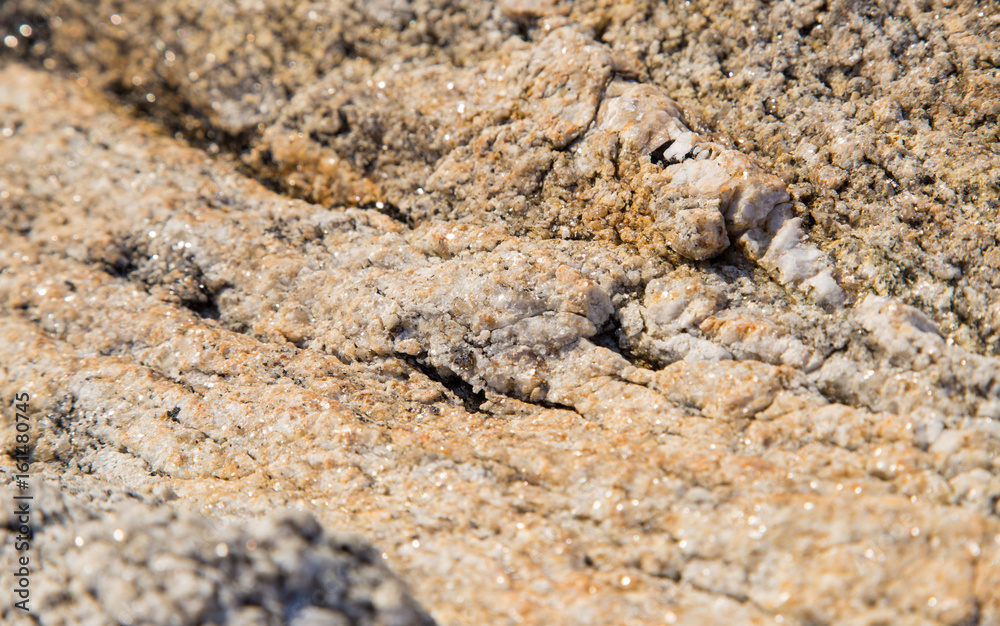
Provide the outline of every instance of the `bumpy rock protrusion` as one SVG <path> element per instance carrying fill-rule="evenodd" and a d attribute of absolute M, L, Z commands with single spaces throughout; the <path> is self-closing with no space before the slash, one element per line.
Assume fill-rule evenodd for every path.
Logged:
<path fill-rule="evenodd" d="M 824 266 L 818 252 L 800 243 L 792 226 L 777 237 L 781 225 L 792 217 L 785 182 L 762 169 L 749 157 L 691 129 L 680 106 L 659 86 L 622 79 L 609 48 L 574 27 L 557 28 L 536 42 L 509 41 L 492 60 L 465 68 L 437 66 L 379 74 L 367 82 L 352 80 L 353 66 L 340 68 L 292 101 L 279 122 L 267 130 L 255 157 L 304 194 L 325 203 L 352 202 L 392 207 L 413 224 L 442 218 L 452 222 L 492 223 L 512 233 L 569 239 L 595 239 L 622 242 L 660 254 L 700 260 L 716 257 L 738 240 L 755 261 L 764 257 L 772 240 L 780 246 L 763 264 L 786 284 L 800 285 L 821 274 Z M 840 289 L 827 273 L 810 285 L 819 296 L 836 302 Z M 403 93 L 426 95 L 417 117 L 404 104 Z"/>

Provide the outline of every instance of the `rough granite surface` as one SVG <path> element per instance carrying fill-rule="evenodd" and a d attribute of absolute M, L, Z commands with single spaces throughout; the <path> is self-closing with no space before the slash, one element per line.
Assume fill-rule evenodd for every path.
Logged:
<path fill-rule="evenodd" d="M 29 392 L 35 500 L 32 615 L 0 596 L 3 623 L 48 624 L 1000 624 L 1000 8 L 973 2 L 499 0 L 240 1 L 7 0 L 0 8 L 0 467 L 7 499 L 16 491 L 14 394 Z M 16 522 L 10 516 L 0 532 L 0 588 L 11 589 Z"/>

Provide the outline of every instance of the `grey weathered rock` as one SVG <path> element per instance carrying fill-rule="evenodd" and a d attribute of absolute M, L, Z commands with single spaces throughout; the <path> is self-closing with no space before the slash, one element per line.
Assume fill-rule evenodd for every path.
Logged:
<path fill-rule="evenodd" d="M 379 555 L 357 538 L 327 536 L 312 515 L 292 512 L 266 516 L 246 530 L 181 511 L 157 497 L 148 502 L 118 487 L 84 476 L 60 477 L 45 473 L 31 493 L 39 505 L 33 512 L 33 541 L 40 558 L 32 563 L 30 604 L 47 623 L 56 624 L 399 624 L 433 624 L 432 620 L 409 597 L 403 585 L 387 572 Z M 22 612 L 6 604 L 3 616 L 5 624 L 31 623 Z M 4 551 L 5 574 L 15 570 L 17 553 L 8 543 Z M 7 526 L 13 527 L 12 513 L 7 512 Z"/>
<path fill-rule="evenodd" d="M 128 5 L 11 0 L 0 7 L 0 146 L 0 395 L 29 390 L 45 506 L 79 512 L 45 525 L 46 572 L 74 571 L 73 532 L 101 548 L 95 559 L 136 573 L 101 582 L 165 599 L 173 592 L 147 573 L 151 557 L 115 551 L 113 519 L 165 538 L 190 524 L 223 538 L 283 536 L 289 527 L 244 531 L 221 523 L 269 517 L 276 508 L 311 512 L 325 532 L 349 529 L 369 541 L 439 623 L 895 623 L 1000 624 L 1000 362 L 998 352 L 997 11 L 973 3 L 797 4 L 550 2 L 383 2 Z M 367 615 L 390 624 L 424 620 L 390 572 L 319 539 L 316 555 L 298 543 L 289 554 L 348 564 L 363 600 L 392 589 Z M 108 590 L 86 596 L 38 595 L 46 621 L 117 615 Z M 213 585 L 236 612 L 248 588 L 276 589 L 265 573 L 291 563 L 277 547 L 237 578 Z M 156 619 L 189 622 L 209 605 L 164 602 Z M 338 619 L 315 607 L 299 615 L 318 624 Z M 5 412 L 3 443 L 10 452 L 14 425 Z M 295 603 L 260 605 L 270 615 Z M 198 560 L 179 546 L 170 558 Z"/>

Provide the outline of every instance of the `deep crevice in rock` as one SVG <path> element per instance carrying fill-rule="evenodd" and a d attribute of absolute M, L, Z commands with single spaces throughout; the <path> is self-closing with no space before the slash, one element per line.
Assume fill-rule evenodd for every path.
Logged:
<path fill-rule="evenodd" d="M 414 215 L 405 213 L 396 205 L 390 202 L 381 202 L 369 202 L 358 205 L 358 209 L 371 210 L 376 211 L 406 226 L 412 230 L 416 225 Z"/>
<path fill-rule="evenodd" d="M 663 154 L 675 143 L 672 139 L 667 141 L 652 151 L 649 156 L 652 163 L 664 167 L 678 162 L 672 160 L 668 161 Z"/>
<path fill-rule="evenodd" d="M 205 300 L 181 300 L 179 305 L 191 311 L 200 318 L 218 321 L 220 318 L 220 309 L 217 302 L 217 294 L 207 294 Z"/>
<path fill-rule="evenodd" d="M 466 410 L 471 413 L 486 413 L 481 407 L 487 400 L 485 392 L 481 390 L 477 391 L 471 384 L 456 375 L 442 374 L 440 370 L 422 361 L 417 357 L 405 355 L 397 355 L 414 368 L 432 380 L 442 385 L 457 399 L 461 401 Z"/>

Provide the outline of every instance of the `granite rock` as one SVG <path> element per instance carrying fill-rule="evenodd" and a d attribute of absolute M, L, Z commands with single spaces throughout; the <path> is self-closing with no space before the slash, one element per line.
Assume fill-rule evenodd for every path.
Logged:
<path fill-rule="evenodd" d="M 60 476 L 45 472 L 32 494 L 41 505 L 33 511 L 32 538 L 41 556 L 34 568 L 29 606 L 43 606 L 45 624 L 150 624 L 183 623 L 216 624 L 430 624 L 434 623 L 410 597 L 402 584 L 386 570 L 381 557 L 357 537 L 327 536 L 314 518 L 305 512 L 289 512 L 264 516 L 245 530 L 165 505 L 163 496 L 177 498 L 171 491 L 149 500 L 93 477 Z M 9 604 L 4 609 L 5 624 L 35 623 Z M 14 550 L 6 550 L 5 573 L 17 570 Z M 11 529 L 17 524 L 8 512 L 6 523 Z"/>
<path fill-rule="evenodd" d="M 38 488 L 36 615 L 45 623 L 140 621 L 159 623 L 591 623 L 1000 623 L 1000 370 L 998 300 L 997 10 L 970 2 L 833 3 L 579 2 L 157 3 L 9 0 L 0 10 L 0 398 L 30 393 L 34 483 Z M 3 410 L 1 470 L 14 475 L 14 414 Z M 156 569 L 164 560 L 189 573 L 182 586 L 164 585 Z M 113 573 L 95 584 L 80 576 L 82 558 Z"/>

